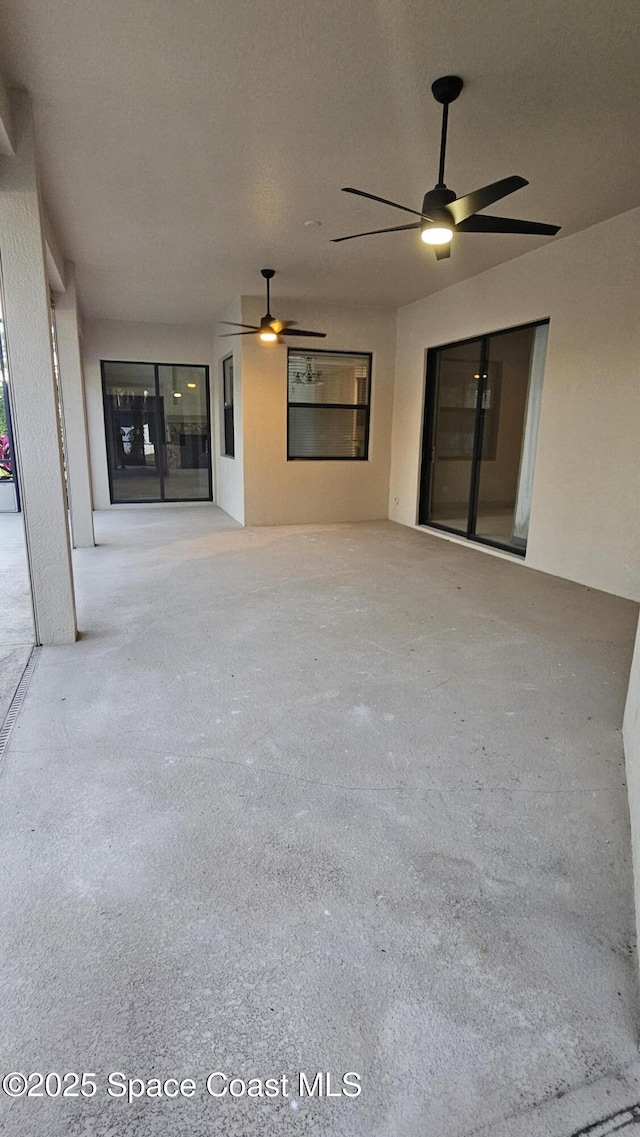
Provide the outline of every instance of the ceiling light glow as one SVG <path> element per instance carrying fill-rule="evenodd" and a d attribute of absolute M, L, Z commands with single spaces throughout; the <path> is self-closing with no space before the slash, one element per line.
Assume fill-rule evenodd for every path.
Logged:
<path fill-rule="evenodd" d="M 174 392 L 173 395 L 174 398 L 181 398 L 182 396 L 180 392 Z"/>
<path fill-rule="evenodd" d="M 276 342 L 278 337 L 274 331 L 264 331 L 260 333 L 259 337 L 262 342 L 269 343 Z"/>
<path fill-rule="evenodd" d="M 189 389 L 195 389 L 197 388 L 197 384 L 193 382 L 190 382 L 186 384 Z"/>
<path fill-rule="evenodd" d="M 448 243 L 452 240 L 453 232 L 452 228 L 446 228 L 443 226 L 438 225 L 424 228 L 421 233 L 421 239 L 426 243 L 432 245 L 443 245 Z"/>

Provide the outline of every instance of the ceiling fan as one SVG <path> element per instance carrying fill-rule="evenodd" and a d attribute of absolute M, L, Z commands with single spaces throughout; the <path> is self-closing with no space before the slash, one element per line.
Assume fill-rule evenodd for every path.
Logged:
<path fill-rule="evenodd" d="M 490 184 L 459 198 L 444 182 L 444 173 L 449 105 L 457 99 L 463 89 L 463 80 L 457 76 L 445 76 L 434 81 L 431 88 L 435 99 L 443 106 L 438 182 L 434 188 L 425 194 L 420 212 L 384 198 L 350 187 L 344 187 L 342 191 L 383 203 L 418 216 L 421 220 L 410 224 L 356 234 L 334 239 L 334 243 L 369 235 L 407 230 L 420 230 L 422 240 L 433 247 L 437 260 L 449 258 L 454 233 L 468 232 L 483 233 L 512 233 L 538 235 L 555 235 L 561 227 L 541 223 L 480 214 L 482 210 L 528 184 L 527 180 L 519 176 L 511 176 Z"/>
<path fill-rule="evenodd" d="M 280 337 L 285 336 L 298 336 L 303 337 L 326 338 L 326 333 L 307 330 L 298 328 L 295 321 L 281 321 L 274 319 L 270 312 L 270 281 L 275 275 L 275 269 L 266 269 L 259 270 L 266 282 L 267 304 L 267 312 L 262 318 L 259 326 L 250 325 L 229 321 L 221 321 L 221 323 L 241 328 L 248 330 L 231 333 L 222 333 L 223 337 L 246 335 L 256 335 L 262 342 L 271 343 L 281 342 Z"/>

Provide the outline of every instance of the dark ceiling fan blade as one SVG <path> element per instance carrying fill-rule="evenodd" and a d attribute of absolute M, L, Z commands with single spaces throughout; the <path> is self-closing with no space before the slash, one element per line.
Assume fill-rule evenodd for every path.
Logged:
<path fill-rule="evenodd" d="M 248 325 L 243 323 L 232 321 L 220 320 L 219 323 L 227 325 L 232 326 L 254 330 L 258 330 L 258 327 L 253 325 Z"/>
<path fill-rule="evenodd" d="M 234 333 L 222 333 L 220 338 L 228 338 L 234 336 L 251 335 L 255 335 L 260 329 L 255 329 L 251 331 L 238 332 Z"/>
<path fill-rule="evenodd" d="M 369 235 L 377 235 L 377 234 L 419 229 L 421 226 L 421 222 L 411 224 L 382 229 L 355 234 L 339 238 L 332 239 L 332 243 L 338 243 Z"/>
<path fill-rule="evenodd" d="M 341 192 L 346 192 L 376 201 L 413 214 L 429 220 L 426 216 L 420 212 L 383 198 L 351 187 L 343 187 Z"/>
<path fill-rule="evenodd" d="M 501 233 L 512 233 L 550 235 L 554 235 L 560 230 L 559 226 L 523 220 L 499 217 L 479 214 L 474 215 L 456 225 L 457 232 Z"/>
<path fill-rule="evenodd" d="M 511 176 L 490 184 L 461 197 L 446 205 L 446 209 L 456 225 L 502 198 L 529 184 L 527 180 L 519 176 Z"/>
<path fill-rule="evenodd" d="M 308 330 L 293 328 L 282 330 L 278 335 L 300 336 L 307 337 L 326 338 L 326 333 L 322 333 Z"/>
<path fill-rule="evenodd" d="M 451 254 L 451 242 L 447 242 L 449 243 L 443 245 L 433 246 L 436 257 L 438 261 L 449 258 Z"/>

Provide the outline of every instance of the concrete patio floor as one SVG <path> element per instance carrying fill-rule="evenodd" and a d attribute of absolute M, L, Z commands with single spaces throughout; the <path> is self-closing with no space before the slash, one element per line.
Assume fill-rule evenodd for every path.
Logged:
<path fill-rule="evenodd" d="M 0 1122 L 7 1137 L 89 1134 L 93 1137 L 307 1134 L 338 1137 L 566 1137 L 640 1099 L 639 1026 L 629 834 L 620 729 L 637 606 L 390 522 L 245 530 L 208 506 L 127 509 L 96 515 L 99 548 L 74 553 L 81 639 L 75 646 L 44 649 L 13 733 L 0 786 L 3 1072 L 95 1072 L 98 1092 L 93 1098 L 0 1100 Z M 298 1099 L 295 1083 L 290 1098 L 209 1098 L 205 1080 L 213 1070 L 240 1077 L 359 1072 L 363 1089 L 359 1098 Z M 128 1077 L 193 1077 L 197 1091 L 190 1099 L 125 1101 L 107 1096 L 107 1076 L 115 1070 Z"/>

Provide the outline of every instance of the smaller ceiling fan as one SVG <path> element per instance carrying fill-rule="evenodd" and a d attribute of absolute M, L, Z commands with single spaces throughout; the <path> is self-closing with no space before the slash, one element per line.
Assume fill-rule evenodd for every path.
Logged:
<path fill-rule="evenodd" d="M 438 261 L 450 257 L 451 243 L 454 233 L 465 232 L 488 233 L 512 233 L 538 235 L 556 235 L 560 226 L 480 214 L 481 210 L 529 184 L 527 180 L 515 175 L 487 185 L 460 198 L 444 183 L 444 173 L 449 105 L 458 98 L 463 88 L 463 80 L 457 76 L 444 76 L 434 81 L 431 88 L 434 97 L 443 107 L 438 184 L 424 195 L 421 212 L 352 187 L 344 187 L 342 191 L 383 203 L 420 217 L 420 221 L 410 224 L 360 233 L 332 240 L 336 243 L 370 235 L 420 229 L 422 240 L 433 247 Z"/>
<path fill-rule="evenodd" d="M 262 318 L 259 326 L 250 325 L 229 321 L 220 321 L 224 324 L 241 328 L 248 330 L 231 333 L 222 333 L 223 337 L 246 335 L 256 335 L 262 342 L 271 343 L 281 342 L 281 336 L 294 336 L 320 338 L 326 338 L 326 333 L 307 330 L 298 328 L 295 321 L 278 321 L 270 314 L 270 281 L 275 275 L 275 269 L 261 269 L 261 274 L 266 281 L 267 305 L 267 312 Z"/>

